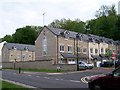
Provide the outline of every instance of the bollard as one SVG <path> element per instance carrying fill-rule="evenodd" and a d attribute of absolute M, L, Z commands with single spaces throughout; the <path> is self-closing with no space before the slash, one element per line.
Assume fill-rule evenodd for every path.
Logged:
<path fill-rule="evenodd" d="M 21 68 L 19 66 L 19 75 L 21 72 Z"/>

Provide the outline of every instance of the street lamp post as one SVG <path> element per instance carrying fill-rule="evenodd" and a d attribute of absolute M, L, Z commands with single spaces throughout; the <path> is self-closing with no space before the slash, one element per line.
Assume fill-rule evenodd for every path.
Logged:
<path fill-rule="evenodd" d="M 77 44 L 76 42 L 77 54 L 77 71 L 79 71 L 79 63 L 78 60 L 79 62 L 78 57 L 78 44 L 79 34 L 76 34 Z"/>
<path fill-rule="evenodd" d="M 14 65 L 14 69 L 15 71 L 15 66 L 16 60 L 15 58 Z"/>
<path fill-rule="evenodd" d="M 24 61 L 25 55 L 22 55 L 23 61 L 23 68 L 24 68 Z M 23 70 L 23 69 L 22 69 L 22 70 Z"/>

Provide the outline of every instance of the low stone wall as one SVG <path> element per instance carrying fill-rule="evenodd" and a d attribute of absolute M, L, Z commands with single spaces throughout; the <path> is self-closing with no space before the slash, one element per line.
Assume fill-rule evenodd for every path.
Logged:
<path fill-rule="evenodd" d="M 21 62 L 23 61 L 19 62 L 2 62 L 2 67 L 5 68 L 19 68 L 19 67 L 27 69 L 51 69 L 54 70 L 52 69 L 56 70 L 60 68 L 62 70 L 72 71 L 77 70 L 77 66 L 74 64 L 52 64 L 52 60 L 39 60 L 37 61 L 29 61 Z"/>
<path fill-rule="evenodd" d="M 62 69 L 60 70 L 69 71 L 76 71 L 77 69 L 77 65 L 75 64 L 57 64 L 52 66 L 57 69 L 58 68 Z"/>

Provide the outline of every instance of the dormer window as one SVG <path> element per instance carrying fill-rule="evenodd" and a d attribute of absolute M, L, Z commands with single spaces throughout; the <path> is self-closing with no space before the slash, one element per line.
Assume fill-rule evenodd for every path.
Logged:
<path fill-rule="evenodd" d="M 28 51 L 28 47 L 25 47 L 24 50 Z"/>
<path fill-rule="evenodd" d="M 12 49 L 17 50 L 17 47 L 15 46 L 13 46 Z"/>
<path fill-rule="evenodd" d="M 63 37 L 64 33 L 62 30 L 60 33 L 59 31 L 60 35 L 62 35 Z"/>
<path fill-rule="evenodd" d="M 100 39 L 101 42 L 104 42 L 102 41 L 104 40 Z"/>
<path fill-rule="evenodd" d="M 80 42 L 84 41 L 83 40 L 83 35 L 80 35 Z"/>
<path fill-rule="evenodd" d="M 80 37 L 79 34 L 80 33 L 76 34 L 76 38 L 78 39 Z"/>
<path fill-rule="evenodd" d="M 67 31 L 64 31 L 65 39 L 69 39 L 69 34 L 71 34 Z"/>
<path fill-rule="evenodd" d="M 93 43 L 95 43 L 95 40 L 92 38 Z"/>

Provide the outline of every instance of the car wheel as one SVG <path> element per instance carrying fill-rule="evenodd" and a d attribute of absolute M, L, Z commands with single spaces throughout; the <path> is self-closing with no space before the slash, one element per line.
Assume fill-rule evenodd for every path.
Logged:
<path fill-rule="evenodd" d="M 90 69 L 86 66 L 85 67 L 86 69 Z"/>

